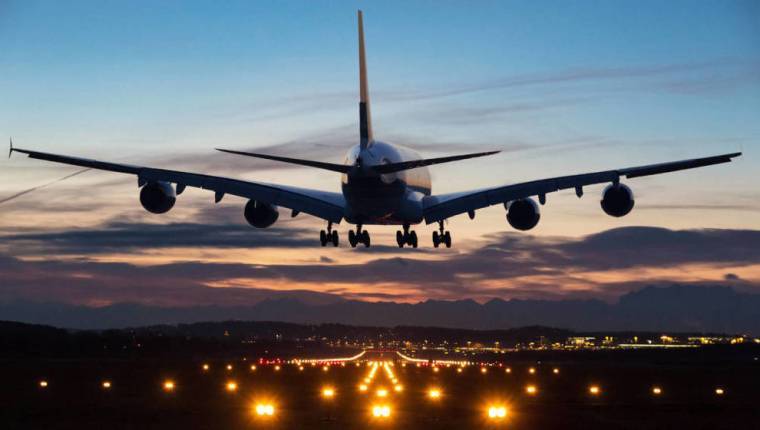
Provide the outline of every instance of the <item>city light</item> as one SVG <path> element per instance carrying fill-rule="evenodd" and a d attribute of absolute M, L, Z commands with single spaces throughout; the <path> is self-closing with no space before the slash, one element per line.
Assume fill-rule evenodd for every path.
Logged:
<path fill-rule="evenodd" d="M 390 417 L 391 410 L 389 405 L 375 405 L 372 409 L 372 415 L 377 418 L 386 418 Z"/>
<path fill-rule="evenodd" d="M 104 389 L 110 389 L 112 385 L 110 381 L 106 380 L 101 383 L 101 387 Z"/>
<path fill-rule="evenodd" d="M 490 406 L 488 409 L 488 417 L 491 419 L 496 420 L 500 420 L 505 418 L 507 414 L 507 410 L 505 406 Z"/>
<path fill-rule="evenodd" d="M 440 389 L 434 388 L 433 388 L 428 391 L 428 397 L 433 400 L 437 400 L 440 399 L 441 395 L 442 395 Z"/>
<path fill-rule="evenodd" d="M 656 386 L 652 388 L 652 392 L 654 395 L 658 395 L 662 394 L 662 389 L 660 387 Z"/>
<path fill-rule="evenodd" d="M 322 391 L 322 397 L 328 399 L 333 398 L 335 395 L 335 390 L 331 387 L 324 387 Z"/>
<path fill-rule="evenodd" d="M 166 380 L 163 384 L 163 390 L 169 392 L 173 391 L 175 389 L 175 385 L 174 381 L 170 380 Z"/>
<path fill-rule="evenodd" d="M 255 405 L 255 412 L 257 416 L 264 417 L 270 417 L 274 415 L 275 410 L 274 405 L 267 403 L 260 403 Z"/>
<path fill-rule="evenodd" d="M 234 392 L 236 391 L 238 387 L 236 382 L 232 381 L 228 381 L 226 385 L 226 390 L 229 392 Z"/>
<path fill-rule="evenodd" d="M 599 395 L 601 392 L 601 390 L 599 386 L 593 385 L 589 387 L 589 393 L 593 395 Z"/>
<path fill-rule="evenodd" d="M 528 385 L 525 390 L 528 395 L 533 395 L 537 394 L 538 390 L 536 386 L 534 385 Z"/>

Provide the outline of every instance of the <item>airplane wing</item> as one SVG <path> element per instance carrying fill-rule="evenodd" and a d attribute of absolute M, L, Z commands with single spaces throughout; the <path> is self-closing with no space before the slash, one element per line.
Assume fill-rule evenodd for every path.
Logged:
<path fill-rule="evenodd" d="M 709 157 L 642 166 L 545 179 L 486 189 L 426 197 L 423 201 L 424 206 L 423 215 L 427 224 L 437 222 L 456 215 L 469 212 L 489 206 L 526 198 L 536 196 L 543 201 L 546 194 L 561 190 L 574 188 L 579 196 L 582 195 L 582 187 L 590 185 L 605 183 L 617 183 L 621 177 L 633 178 L 677 171 L 730 162 L 733 158 L 741 156 L 740 152 Z"/>
<path fill-rule="evenodd" d="M 187 186 L 214 191 L 217 203 L 226 194 L 238 196 L 288 208 L 298 212 L 303 212 L 328 221 L 339 223 L 344 216 L 345 201 L 343 195 L 338 193 L 307 189 L 271 184 L 245 181 L 215 176 L 125 164 L 120 164 L 22 149 L 11 147 L 11 151 L 27 154 L 31 158 L 95 169 L 137 175 L 139 186 L 148 182 L 160 181 L 177 184 L 177 194 L 181 194 Z"/>

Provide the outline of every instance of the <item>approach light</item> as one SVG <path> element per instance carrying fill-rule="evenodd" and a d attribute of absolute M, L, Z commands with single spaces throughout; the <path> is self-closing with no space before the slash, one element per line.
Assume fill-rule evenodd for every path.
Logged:
<path fill-rule="evenodd" d="M 553 371 L 554 374 L 559 374 L 560 372 L 559 368 L 554 368 Z"/>
<path fill-rule="evenodd" d="M 388 391 L 386 389 L 382 388 L 376 391 L 376 395 L 379 397 L 385 397 L 388 395 Z"/>
<path fill-rule="evenodd" d="M 110 381 L 106 380 L 101 383 L 101 386 L 102 388 L 107 390 L 111 388 L 112 385 Z"/>
<path fill-rule="evenodd" d="M 533 395 L 537 394 L 538 390 L 536 386 L 534 385 L 529 385 L 527 386 L 526 386 L 525 390 L 528 395 Z"/>
<path fill-rule="evenodd" d="M 394 391 L 399 392 L 399 393 L 403 391 L 403 386 L 401 385 L 395 385 L 394 387 Z"/>
<path fill-rule="evenodd" d="M 299 366 L 298 369 L 299 371 L 303 371 L 304 369 L 304 367 L 303 366 Z"/>
<path fill-rule="evenodd" d="M 662 393 L 662 389 L 660 387 L 656 386 L 652 388 L 652 393 L 655 395 L 661 395 Z"/>
<path fill-rule="evenodd" d="M 485 367 L 481 367 L 480 371 L 481 371 L 482 374 L 486 374 L 488 371 L 489 370 Z"/>
<path fill-rule="evenodd" d="M 280 371 L 281 367 L 280 365 L 276 365 L 274 368 L 275 371 Z"/>
<path fill-rule="evenodd" d="M 174 390 L 175 389 L 175 385 L 174 381 L 170 380 L 166 380 L 163 384 L 163 390 L 167 392 L 170 392 Z"/>
<path fill-rule="evenodd" d="M 601 390 L 599 386 L 593 385 L 589 387 L 589 393 L 592 395 L 599 395 L 601 392 Z"/>
<path fill-rule="evenodd" d="M 368 386 L 366 384 L 363 384 L 359 385 L 359 391 L 364 392 L 366 392 L 368 390 Z"/>
<path fill-rule="evenodd" d="M 274 405 L 266 403 L 260 403 L 255 406 L 255 411 L 256 415 L 263 417 L 270 417 L 274 415 L 275 410 Z"/>
<path fill-rule="evenodd" d="M 719 396 L 721 396 L 725 394 L 725 390 L 724 389 L 719 387 L 715 389 L 715 394 Z"/>
<path fill-rule="evenodd" d="M 437 400 L 440 399 L 441 395 L 441 391 L 439 389 L 433 388 L 428 391 L 428 397 L 433 400 Z"/>
<path fill-rule="evenodd" d="M 211 367 L 207 364 L 203 364 L 202 366 L 202 370 L 204 371 L 208 371 L 210 368 Z"/>
<path fill-rule="evenodd" d="M 462 367 L 458 367 L 457 369 L 457 373 L 461 373 L 463 372 L 463 368 Z"/>
<path fill-rule="evenodd" d="M 512 371 L 513 370 L 509 367 L 508 366 L 505 370 L 506 373 L 510 374 Z"/>
<path fill-rule="evenodd" d="M 329 367 L 327 366 L 323 366 L 322 370 L 325 372 L 327 372 L 329 369 Z"/>
<path fill-rule="evenodd" d="M 226 390 L 229 392 L 234 392 L 236 391 L 238 387 L 236 382 L 232 381 L 228 381 L 226 385 Z"/>
<path fill-rule="evenodd" d="M 438 373 L 439 372 L 439 368 L 437 367 L 433 367 L 433 371 L 434 373 Z"/>
<path fill-rule="evenodd" d="M 331 387 L 324 387 L 322 391 L 322 397 L 328 399 L 333 398 L 335 395 L 335 390 Z"/>
<path fill-rule="evenodd" d="M 251 371 L 255 371 L 257 370 L 257 366 L 255 365 L 251 365 L 250 368 Z"/>
<path fill-rule="evenodd" d="M 233 366 L 230 364 L 229 363 L 226 367 L 227 370 L 229 371 L 233 370 Z"/>
<path fill-rule="evenodd" d="M 534 374 L 536 373 L 536 369 L 534 367 L 530 367 L 532 368 L 529 368 L 529 372 L 530 374 Z"/>
<path fill-rule="evenodd" d="M 377 418 L 386 418 L 390 417 L 391 410 L 389 405 L 375 405 L 372 409 L 372 415 Z"/>
<path fill-rule="evenodd" d="M 507 410 L 506 407 L 502 406 L 490 406 L 488 409 L 488 417 L 491 419 L 496 420 L 500 420 L 505 418 L 507 414 Z"/>
<path fill-rule="evenodd" d="M 48 386 L 48 382 L 45 380 L 41 380 L 43 381 L 39 381 L 39 387 L 42 388 L 47 388 Z"/>

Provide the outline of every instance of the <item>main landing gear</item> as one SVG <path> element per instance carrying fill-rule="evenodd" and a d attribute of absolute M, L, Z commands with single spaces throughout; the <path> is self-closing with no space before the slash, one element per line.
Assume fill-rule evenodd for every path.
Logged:
<path fill-rule="evenodd" d="M 349 230 L 348 234 L 348 238 L 349 242 L 352 247 L 356 247 L 360 243 L 364 243 L 365 247 L 369 247 L 371 243 L 369 234 L 366 230 L 362 230 L 362 225 L 357 223 L 357 228 L 355 233 L 353 230 Z"/>
<path fill-rule="evenodd" d="M 432 235 L 433 244 L 435 248 L 438 248 L 440 244 L 445 244 L 446 247 L 449 248 L 451 247 L 451 235 L 449 231 L 444 231 L 444 225 L 443 221 L 439 221 L 439 231 L 434 231 Z"/>
<path fill-rule="evenodd" d="M 399 248 L 402 248 L 406 245 L 412 246 L 413 248 L 417 248 L 418 244 L 418 240 L 417 235 L 415 231 L 409 231 L 409 224 L 403 224 L 403 231 L 396 231 L 396 238 Z"/>
<path fill-rule="evenodd" d="M 323 230 L 320 231 L 320 242 L 322 247 L 325 247 L 328 243 L 332 243 L 333 247 L 337 247 L 339 243 L 339 239 L 338 232 L 332 229 L 332 222 L 328 222 L 327 231 Z"/>

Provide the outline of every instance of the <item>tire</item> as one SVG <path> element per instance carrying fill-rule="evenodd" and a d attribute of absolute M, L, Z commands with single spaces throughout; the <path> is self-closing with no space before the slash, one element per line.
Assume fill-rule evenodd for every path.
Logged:
<path fill-rule="evenodd" d="M 362 233 L 361 237 L 363 244 L 364 242 L 365 247 L 369 247 L 371 243 L 369 234 L 365 229 Z"/>
<path fill-rule="evenodd" d="M 434 231 L 432 235 L 432 241 L 435 248 L 438 248 L 440 244 L 440 242 L 439 233 L 436 231 Z"/>
<path fill-rule="evenodd" d="M 452 243 L 451 239 L 451 235 L 449 231 L 446 231 L 444 235 L 444 241 L 447 248 L 450 248 Z"/>
<path fill-rule="evenodd" d="M 336 231 L 332 231 L 331 240 L 332 243 L 334 247 L 338 247 L 339 243 L 339 239 L 338 232 Z"/>
<path fill-rule="evenodd" d="M 355 233 L 353 230 L 349 230 L 348 237 L 349 242 L 351 246 L 352 247 L 356 247 L 357 243 L 357 238 Z"/>
<path fill-rule="evenodd" d="M 410 239 L 411 245 L 413 248 L 417 248 L 418 246 L 418 239 L 417 235 L 415 231 L 412 231 L 410 234 Z"/>
<path fill-rule="evenodd" d="M 322 247 L 326 246 L 328 240 L 327 239 L 327 235 L 325 231 L 326 230 L 321 230 L 320 233 L 320 242 Z"/>
<path fill-rule="evenodd" d="M 404 239 L 403 234 L 401 231 L 397 230 L 396 234 L 396 238 L 397 242 L 399 248 L 403 248 L 405 243 L 404 244 Z"/>

